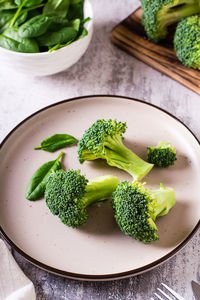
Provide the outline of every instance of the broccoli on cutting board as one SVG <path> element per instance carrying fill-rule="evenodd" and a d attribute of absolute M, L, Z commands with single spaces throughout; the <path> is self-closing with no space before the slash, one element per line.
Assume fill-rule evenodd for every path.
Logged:
<path fill-rule="evenodd" d="M 168 167 L 172 165 L 174 165 L 175 160 L 177 160 L 176 153 L 176 148 L 171 146 L 171 144 L 163 141 L 161 141 L 154 147 L 147 147 L 148 150 L 147 155 L 147 160 L 148 162 L 153 164 L 158 167 L 164 167 L 162 168 Z"/>
<path fill-rule="evenodd" d="M 78 155 L 80 163 L 89 160 L 101 159 L 105 159 L 110 166 L 114 166 L 127 172 L 135 179 L 140 180 L 152 169 L 153 165 L 145 161 L 139 157 L 124 145 L 122 141 L 123 137 L 122 136 L 125 132 L 127 127 L 126 123 L 118 122 L 115 120 L 107 119 L 109 120 L 99 119 L 88 129 L 86 130 L 78 144 Z"/>
<path fill-rule="evenodd" d="M 136 181 L 131 183 L 126 181 L 119 184 L 116 190 L 113 194 L 112 199 L 112 206 L 114 210 L 114 215 L 117 223 L 122 232 L 129 236 L 133 237 L 137 240 L 144 242 L 151 242 L 159 239 L 157 233 L 158 229 L 154 221 L 158 217 L 166 215 L 170 211 L 171 207 L 175 205 L 175 194 L 172 188 L 160 186 L 159 190 L 150 190 L 144 187 L 144 185 Z"/>
<path fill-rule="evenodd" d="M 177 22 L 184 18 L 200 12 L 200 0 L 141 0 L 141 4 L 143 12 L 142 20 L 147 35 L 150 40 L 157 43 L 158 41 L 166 38 L 168 31 L 168 26 Z"/>
<path fill-rule="evenodd" d="M 184 19 L 180 21 L 176 29 L 176 30 L 174 38 L 174 46 L 177 56 L 182 63 L 186 66 L 191 67 L 195 69 L 199 69 L 200 71 L 200 14 L 192 16 L 191 16 Z"/>
<path fill-rule="evenodd" d="M 119 183 L 119 179 L 111 175 L 107 175 L 96 178 L 90 181 L 83 175 L 81 175 L 79 170 L 73 170 L 71 169 L 66 172 L 62 170 L 52 172 L 48 179 L 46 186 L 45 193 L 45 197 L 46 203 L 52 214 L 57 215 L 64 224 L 71 227 L 77 228 L 84 224 L 88 220 L 87 210 L 87 206 L 97 202 L 103 201 L 111 197 L 112 193 L 116 188 Z"/>

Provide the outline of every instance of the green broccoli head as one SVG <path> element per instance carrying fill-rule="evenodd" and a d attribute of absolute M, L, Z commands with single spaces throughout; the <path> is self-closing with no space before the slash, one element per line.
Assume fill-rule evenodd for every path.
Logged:
<path fill-rule="evenodd" d="M 176 153 L 176 149 L 175 147 L 171 147 L 171 145 L 172 144 L 161 141 L 154 147 L 147 147 L 148 150 L 147 155 L 147 161 L 153 164 L 158 167 L 167 167 L 173 165 L 174 165 L 175 160 L 177 160 Z"/>
<path fill-rule="evenodd" d="M 118 122 L 115 120 L 107 119 L 109 120 L 100 119 L 95 122 L 89 129 L 87 129 L 79 142 L 78 147 L 78 151 L 79 161 L 82 163 L 87 160 L 94 160 L 100 158 L 106 160 L 109 165 L 117 167 L 127 172 L 132 175 L 134 179 L 141 179 L 152 169 L 153 165 L 146 162 L 140 158 L 124 145 L 122 141 L 122 136 L 126 129 L 127 128 L 126 123 Z"/>
<path fill-rule="evenodd" d="M 180 61 L 185 65 L 192 68 L 200 70 L 200 15 L 195 15 L 186 18 L 179 22 L 179 23 L 176 30 L 174 38 L 174 45 L 176 53 Z"/>
<path fill-rule="evenodd" d="M 45 197 L 46 203 L 48 207 L 53 214 L 58 216 L 62 222 L 66 225 L 74 228 L 78 228 L 86 222 L 88 218 L 87 210 L 87 206 L 91 204 L 96 202 L 101 201 L 108 199 L 116 188 L 119 182 L 118 178 L 110 175 L 102 176 L 94 179 L 90 181 L 87 180 L 85 176 L 81 175 L 79 170 L 68 170 L 67 172 L 60 170 L 53 173 L 49 176 L 45 191 Z"/>
<path fill-rule="evenodd" d="M 89 129 L 86 130 L 78 145 L 78 152 L 80 164 L 87 160 L 92 160 L 103 157 L 104 156 L 106 149 L 105 151 L 106 143 L 110 141 L 109 140 L 110 138 L 117 137 L 121 139 L 123 133 L 125 133 L 127 127 L 126 123 L 118 122 L 115 120 L 108 119 L 110 120 L 99 119 L 94 123 L 92 125 Z"/>
<path fill-rule="evenodd" d="M 158 190 L 153 191 L 146 188 L 140 183 L 136 181 L 132 183 L 125 181 L 119 184 L 116 190 L 113 194 L 112 199 L 112 206 L 114 210 L 114 215 L 117 223 L 120 229 L 127 235 L 131 236 L 140 241 L 145 242 L 151 242 L 159 239 L 157 232 L 158 230 L 156 225 L 154 222 L 156 217 L 166 215 L 169 211 L 171 207 L 175 204 L 175 196 L 174 192 L 172 188 L 164 187 L 160 186 Z"/>
<path fill-rule="evenodd" d="M 200 12 L 200 4 L 199 0 L 141 0 L 141 2 L 143 13 L 142 19 L 145 30 L 148 37 L 153 41 L 157 43 L 160 39 L 161 40 L 166 38 L 168 32 L 167 28 L 168 26 L 177 22 L 183 18 Z"/>

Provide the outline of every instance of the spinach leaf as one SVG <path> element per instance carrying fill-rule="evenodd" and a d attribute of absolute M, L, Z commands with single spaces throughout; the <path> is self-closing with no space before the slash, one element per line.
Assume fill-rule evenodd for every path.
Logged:
<path fill-rule="evenodd" d="M 12 19 L 15 13 L 10 10 L 0 10 L 0 29 L 1 33 L 6 30 L 9 26 L 10 22 Z M 27 18 L 28 14 L 29 13 L 25 10 L 23 11 L 22 11 L 20 15 L 15 24 L 18 25 L 19 25 L 25 22 Z"/>
<path fill-rule="evenodd" d="M 80 19 L 73 19 L 75 20 L 71 20 L 68 24 L 68 27 L 71 27 L 75 29 L 75 31 L 76 29 L 78 33 L 80 27 L 81 21 Z"/>
<path fill-rule="evenodd" d="M 17 8 L 17 7 L 13 0 L 0 0 L 0 9 L 3 10 L 12 9 Z"/>
<path fill-rule="evenodd" d="M 60 17 L 65 18 L 68 12 L 69 7 L 70 3 L 70 0 L 48 0 L 44 7 L 43 12 L 43 14 L 50 16 L 54 16 L 55 15 Z"/>
<path fill-rule="evenodd" d="M 72 20 L 77 18 L 82 19 L 83 19 L 84 15 L 83 8 L 83 1 L 82 1 L 79 3 L 70 5 L 70 7 L 67 15 L 67 19 Z"/>
<path fill-rule="evenodd" d="M 44 0 L 14 0 L 15 4 L 19 7 L 19 6 L 23 5 L 23 7 L 30 7 L 41 4 L 43 1 Z"/>
<path fill-rule="evenodd" d="M 72 43 L 75 39 L 73 39 L 69 41 L 65 44 L 56 44 L 55 46 L 51 47 L 49 47 L 49 52 L 51 52 L 57 50 L 66 46 Z"/>
<path fill-rule="evenodd" d="M 26 199 L 31 200 L 37 200 L 41 198 L 44 194 L 45 189 L 48 178 L 51 173 L 52 172 L 58 170 L 62 168 L 62 166 L 59 160 L 61 160 L 60 159 L 64 153 L 62 152 L 61 152 L 57 159 L 53 161 L 50 161 L 44 164 L 36 170 L 36 171 L 33 175 L 27 187 L 25 197 L 26 195 Z"/>
<path fill-rule="evenodd" d="M 77 40 L 78 40 L 88 35 L 88 33 L 87 29 L 83 27 L 82 30 L 77 38 Z"/>
<path fill-rule="evenodd" d="M 48 30 L 51 31 L 56 31 L 62 28 L 62 27 L 66 27 L 68 25 L 69 21 L 66 19 L 61 18 L 57 16 L 49 16 L 50 20 L 51 20 L 51 24 L 49 26 Z"/>
<path fill-rule="evenodd" d="M 43 1 L 44 0 L 14 0 L 16 5 L 18 6 L 18 8 L 14 16 L 11 21 L 10 26 L 11 27 L 13 27 L 23 8 L 23 7 L 27 7 L 30 8 L 34 6 L 40 5 Z"/>
<path fill-rule="evenodd" d="M 45 33 L 47 30 L 51 22 L 50 18 L 47 16 L 41 15 L 37 15 L 26 22 L 22 25 L 20 26 L 19 31 L 19 35 L 22 37 L 30 38 L 33 37 L 37 37 Z"/>
<path fill-rule="evenodd" d="M 78 3 L 83 3 L 83 0 L 70 0 L 70 4 L 73 5 L 80 4 Z"/>
<path fill-rule="evenodd" d="M 1 10 L 0 13 L 0 26 L 1 28 L 5 26 L 7 22 L 8 23 L 10 21 L 13 16 L 14 15 L 12 11 L 8 10 Z"/>
<path fill-rule="evenodd" d="M 70 27 L 64 27 L 66 28 L 62 28 L 57 31 L 53 32 L 48 32 L 45 34 L 41 36 L 37 39 L 40 46 L 45 46 L 50 47 L 55 45 L 58 44 L 66 43 L 76 38 L 77 34 L 77 32 L 74 28 Z"/>
<path fill-rule="evenodd" d="M 47 150 L 45 151 L 53 152 L 60 148 L 68 146 L 76 143 L 78 141 L 73 136 L 66 134 L 55 134 L 51 136 L 43 140 L 42 139 L 41 146 L 33 148 L 36 150 L 39 149 Z"/>
<path fill-rule="evenodd" d="M 39 49 L 36 41 L 32 39 L 19 37 L 21 36 L 19 35 L 18 31 L 18 28 L 16 27 L 12 27 L 14 28 L 9 28 L 1 35 L 0 36 L 0 46 L 7 49 L 14 51 L 26 53 L 32 53 L 39 52 Z"/>
<path fill-rule="evenodd" d="M 28 14 L 29 13 L 25 10 L 23 11 L 22 11 L 20 15 L 16 21 L 15 25 L 17 26 L 20 25 L 26 21 Z"/>

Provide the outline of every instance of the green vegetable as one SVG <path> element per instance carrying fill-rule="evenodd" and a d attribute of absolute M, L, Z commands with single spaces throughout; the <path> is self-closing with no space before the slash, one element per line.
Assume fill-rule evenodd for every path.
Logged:
<path fill-rule="evenodd" d="M 54 31 L 56 31 L 64 27 L 67 27 L 69 23 L 70 22 L 66 19 L 61 18 L 56 16 L 50 16 L 48 17 L 50 20 L 51 21 L 49 26 L 48 29 L 49 32 Z"/>
<path fill-rule="evenodd" d="M 34 37 L 38 37 L 42 35 L 47 31 L 49 26 L 51 22 L 50 18 L 47 16 L 42 15 L 38 15 L 25 22 L 19 29 L 19 33 L 21 37 L 26 37 L 30 38 Z"/>
<path fill-rule="evenodd" d="M 10 22 L 12 19 L 14 15 L 14 12 L 11 10 L 0 10 L 0 28 L 1 32 L 5 31 L 8 27 Z M 22 12 L 17 20 L 15 24 L 18 25 L 19 25 L 24 22 L 26 21 L 28 14 L 28 13 L 26 10 Z"/>
<path fill-rule="evenodd" d="M 13 0 L 0 0 L 0 46 L 13 51 L 28 53 L 33 53 L 49 51 L 51 52 L 66 46 L 79 39 L 87 35 L 87 30 L 83 27 L 85 22 L 90 20 L 91 18 L 83 19 L 83 8 L 84 0 Z M 7 29 L 13 30 L 18 33 L 17 38 L 7 34 Z"/>
<path fill-rule="evenodd" d="M 83 3 L 83 0 L 70 0 L 70 4 L 73 5 L 80 4 L 78 3 Z"/>
<path fill-rule="evenodd" d="M 61 17 L 61 18 L 65 18 L 68 12 L 70 1 L 71 0 L 48 0 L 44 7 L 43 12 L 43 14 L 50 16 L 56 16 L 54 15 Z"/>
<path fill-rule="evenodd" d="M 0 46 L 9 50 L 26 53 L 34 53 L 39 52 L 39 49 L 37 44 L 36 41 L 28 38 L 21 38 L 18 32 L 18 28 L 14 27 L 12 28 L 8 28 L 4 33 L 0 35 Z"/>
<path fill-rule="evenodd" d="M 177 22 L 183 18 L 194 14 L 200 12 L 200 0 L 141 0 L 141 2 L 143 13 L 142 20 L 143 18 L 143 24 L 147 35 L 152 41 L 157 42 L 161 40 L 166 38 L 168 32 L 167 29 L 168 26 Z"/>
<path fill-rule="evenodd" d="M 17 7 L 13 0 L 0 0 L 0 10 L 2 10 L 15 9 Z"/>
<path fill-rule="evenodd" d="M 77 40 L 82 38 L 88 35 L 88 33 L 87 29 L 83 27 L 77 39 Z"/>
<path fill-rule="evenodd" d="M 9 10 L 0 10 L 0 28 L 1 32 L 2 30 L 6 25 L 7 24 L 8 24 L 10 20 L 11 20 L 13 16 L 13 12 Z"/>
<path fill-rule="evenodd" d="M 67 17 L 69 20 L 76 19 L 76 18 L 83 19 L 84 15 L 83 8 L 83 1 L 78 2 L 80 3 L 75 4 L 71 4 L 68 12 Z"/>
<path fill-rule="evenodd" d="M 33 148 L 36 150 L 41 149 L 51 152 L 53 152 L 60 148 L 75 144 L 77 141 L 73 136 L 66 134 L 55 134 L 51 136 L 43 140 L 42 139 L 41 146 Z"/>
<path fill-rule="evenodd" d="M 109 165 L 117 167 L 127 172 L 132 175 L 134 179 L 141 179 L 152 169 L 153 165 L 146 162 L 140 158 L 123 144 L 122 139 L 122 135 L 126 130 L 126 123 L 118 122 L 115 120 L 108 119 L 110 120 L 99 119 L 88 129 L 87 129 L 79 142 L 78 147 L 78 155 L 80 163 L 82 163 L 87 160 L 93 160 L 101 158 L 106 160 Z"/>
<path fill-rule="evenodd" d="M 37 200 L 43 197 L 47 181 L 48 181 L 48 178 L 53 171 L 60 170 L 62 167 L 60 161 L 59 161 L 62 156 L 65 153 L 61 152 L 57 159 L 53 161 L 50 161 L 44 164 L 38 169 L 37 170 L 32 177 L 27 187 L 26 192 L 26 199 L 31 200 Z"/>
<path fill-rule="evenodd" d="M 200 15 L 195 15 L 190 17 L 186 18 L 179 22 L 178 26 L 177 26 L 174 38 L 174 45 L 176 53 L 180 61 L 186 66 L 191 67 L 195 69 L 199 69 L 200 71 Z"/>
<path fill-rule="evenodd" d="M 158 229 L 154 221 L 157 217 L 166 215 L 169 211 L 175 204 L 175 194 L 172 188 L 160 186 L 159 190 L 150 190 L 146 188 L 140 183 L 136 181 L 132 183 L 125 181 L 119 184 L 116 190 L 113 194 L 112 199 L 112 206 L 114 210 L 114 215 L 117 223 L 119 227 L 125 234 L 130 236 L 140 241 L 145 242 L 151 242 L 159 239 L 157 233 Z"/>
<path fill-rule="evenodd" d="M 41 4 L 43 1 L 44 0 L 16 0 L 14 1 L 15 3 L 18 7 L 20 6 L 29 7 Z"/>
<path fill-rule="evenodd" d="M 80 28 L 81 20 L 79 19 L 75 19 L 73 20 L 68 23 L 68 27 L 72 27 L 73 28 L 78 32 Z"/>
<path fill-rule="evenodd" d="M 167 167 L 173 165 L 174 165 L 175 160 L 177 160 L 176 153 L 176 149 L 175 147 L 171 147 L 171 145 L 172 144 L 161 141 L 154 147 L 147 147 L 148 151 L 147 156 L 147 160 L 148 162 L 153 164 L 158 167 Z"/>
<path fill-rule="evenodd" d="M 94 203 L 108 199 L 116 188 L 119 182 L 118 178 L 110 175 L 98 177 L 88 182 L 85 176 L 81 175 L 79 170 L 70 170 L 67 172 L 60 170 L 53 173 L 49 176 L 45 191 L 45 195 L 46 203 L 48 207 L 53 214 L 58 216 L 63 223 L 68 226 L 75 228 L 77 228 L 84 224 L 88 218 L 86 207 Z"/>
<path fill-rule="evenodd" d="M 14 26 L 17 19 L 20 15 L 23 8 L 24 7 L 32 8 L 30 7 L 35 6 L 42 4 L 43 0 L 15 0 L 15 4 L 19 7 L 18 8 L 14 16 L 11 21 L 10 26 L 11 27 L 13 27 Z"/>
<path fill-rule="evenodd" d="M 38 38 L 37 40 L 40 46 L 45 46 L 50 47 L 56 44 L 66 43 L 69 41 L 73 40 L 77 36 L 77 32 L 74 28 L 70 27 L 64 27 L 66 28 L 62 28 L 55 32 L 48 32 L 45 34 L 39 37 Z"/>

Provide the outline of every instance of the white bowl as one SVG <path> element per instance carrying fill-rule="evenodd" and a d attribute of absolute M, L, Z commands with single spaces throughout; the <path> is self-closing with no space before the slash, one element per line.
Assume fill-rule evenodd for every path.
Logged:
<path fill-rule="evenodd" d="M 90 17 L 92 19 L 84 25 L 88 31 L 88 35 L 81 39 L 76 41 L 71 44 L 67 46 L 52 52 L 32 53 L 24 53 L 11 51 L 0 47 L 0 61 L 1 65 L 12 69 L 18 72 L 22 72 L 34 76 L 43 76 L 58 73 L 67 69 L 77 62 L 86 51 L 91 40 L 93 31 L 93 13 L 91 4 L 89 0 L 85 0 L 84 5 L 84 18 Z"/>

